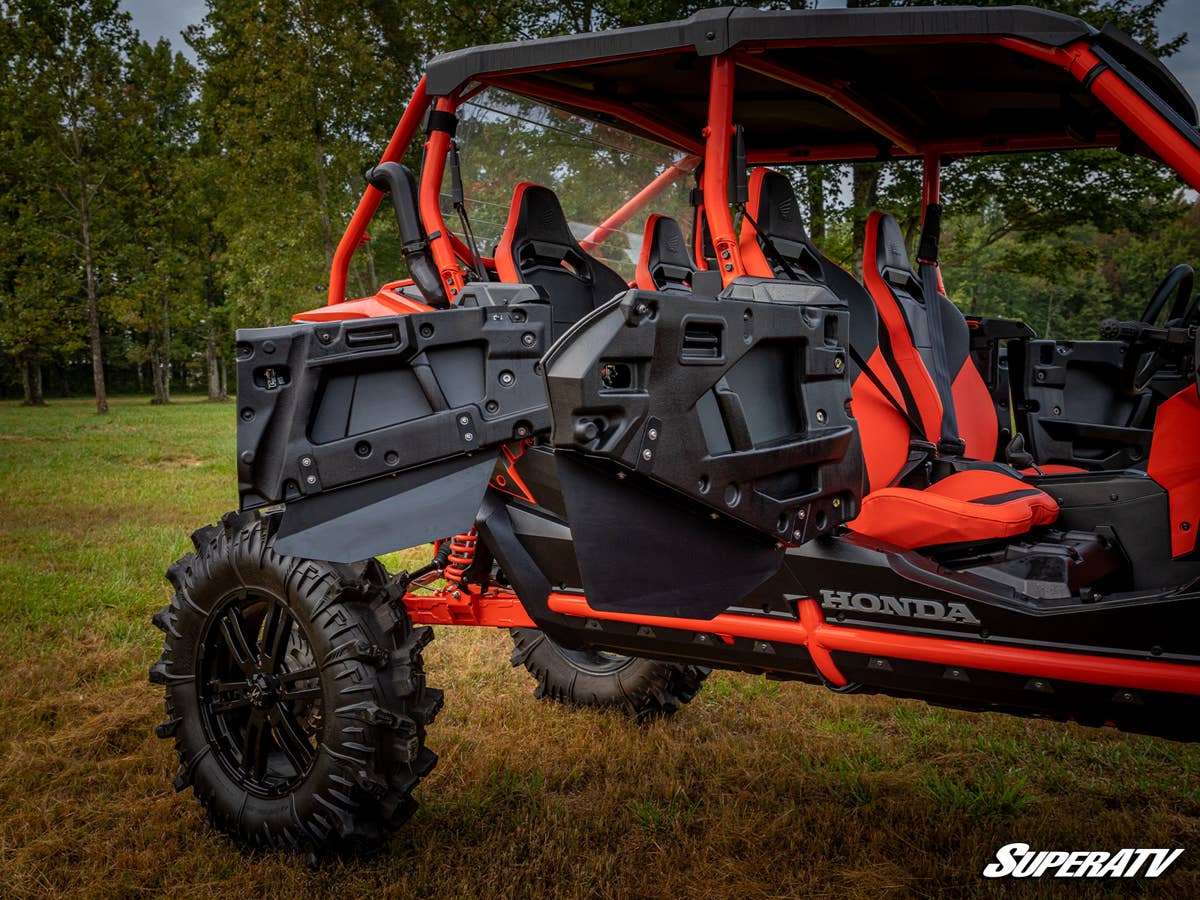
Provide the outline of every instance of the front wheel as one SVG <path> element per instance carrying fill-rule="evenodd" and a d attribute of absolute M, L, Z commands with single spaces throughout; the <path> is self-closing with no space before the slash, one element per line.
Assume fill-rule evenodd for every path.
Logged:
<path fill-rule="evenodd" d="M 704 667 L 628 656 L 602 651 L 569 649 L 552 640 L 539 630 L 530 628 L 510 629 L 514 645 L 512 665 L 525 667 L 538 683 L 533 694 L 539 699 L 549 699 L 567 705 L 617 709 L 638 720 L 667 716 L 676 712 L 696 695 L 711 670 Z"/>
<path fill-rule="evenodd" d="M 195 549 L 171 566 L 166 575 L 175 589 L 170 604 L 152 618 L 165 634 L 163 655 L 150 671 L 150 681 L 165 686 L 167 719 L 156 732 L 173 739 L 181 768 L 174 788 L 192 787 L 211 823 L 248 848 L 357 853 L 377 848 L 416 808 L 410 793 L 437 759 L 424 745 L 425 729 L 441 706 L 441 692 L 425 687 L 420 650 L 433 634 L 429 628 L 412 628 L 405 610 L 388 602 L 382 588 L 386 575 L 375 561 L 349 566 L 283 556 L 275 551 L 269 520 L 232 514 L 192 535 Z"/>

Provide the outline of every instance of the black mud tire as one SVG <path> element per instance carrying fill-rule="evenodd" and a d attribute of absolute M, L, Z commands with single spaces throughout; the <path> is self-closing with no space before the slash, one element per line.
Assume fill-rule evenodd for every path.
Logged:
<path fill-rule="evenodd" d="M 567 705 L 615 709 L 639 721 L 670 716 L 694 698 L 711 670 L 704 667 L 615 654 L 565 648 L 539 630 L 530 628 L 510 628 L 514 646 L 511 660 L 513 667 L 524 666 L 537 682 L 533 696 Z"/>
<path fill-rule="evenodd" d="M 159 737 L 172 738 L 181 768 L 173 784 L 178 792 L 190 786 L 212 825 L 249 850 L 297 850 L 314 854 L 359 855 L 377 850 L 414 811 L 413 790 L 437 759 L 424 745 L 425 731 L 442 704 L 442 692 L 425 687 L 421 650 L 433 634 L 428 627 L 413 628 L 403 608 L 388 601 L 383 588 L 386 573 L 375 561 L 349 566 L 283 556 L 274 551 L 271 520 L 230 513 L 218 525 L 202 528 L 191 537 L 195 547 L 166 571 L 175 592 L 169 605 L 152 618 L 165 635 L 163 656 L 150 670 L 150 682 L 165 686 L 166 721 L 156 729 Z"/>

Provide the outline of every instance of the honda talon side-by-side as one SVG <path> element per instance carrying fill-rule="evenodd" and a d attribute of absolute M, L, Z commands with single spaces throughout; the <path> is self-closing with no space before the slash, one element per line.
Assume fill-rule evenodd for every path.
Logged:
<path fill-rule="evenodd" d="M 437 761 L 426 740 L 444 697 L 426 682 L 421 655 L 437 624 L 511 629 L 514 664 L 529 669 L 540 697 L 654 717 L 678 711 L 715 667 L 928 701 L 1187 739 L 1200 738 L 1200 404 L 1193 260 L 1168 260 L 1140 321 L 1104 320 L 1096 340 L 1041 340 L 1023 322 L 964 316 L 946 293 L 939 267 L 942 163 L 980 155 L 1113 148 L 1155 159 L 1200 191 L 1200 135 L 1195 104 L 1161 63 L 1119 30 L 1028 7 L 786 11 L 723 7 L 659 25 L 458 50 L 430 61 L 335 252 L 326 306 L 236 336 L 238 509 L 192 535 L 195 549 L 168 568 L 174 597 L 153 619 L 166 638 L 149 678 L 166 689 L 161 737 L 173 740 L 180 764 L 176 789 L 191 787 L 213 823 L 247 847 L 359 853 L 379 846 L 414 810 L 414 790 Z M 924 175 L 920 232 L 908 235 L 886 210 L 870 214 L 858 279 L 811 242 L 792 178 L 804 164 L 908 160 Z M 359 300 L 345 296 L 350 260 L 384 197 L 390 202 L 408 275 Z M 428 544 L 424 564 L 393 574 L 376 557 Z"/>

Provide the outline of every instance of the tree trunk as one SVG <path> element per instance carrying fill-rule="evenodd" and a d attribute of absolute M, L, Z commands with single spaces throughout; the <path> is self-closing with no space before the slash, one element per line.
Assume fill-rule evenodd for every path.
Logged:
<path fill-rule="evenodd" d="M 207 380 L 207 392 L 209 401 L 218 401 L 224 399 L 221 395 L 220 384 L 220 378 L 217 367 L 218 356 L 217 351 L 217 344 L 210 324 L 209 332 L 206 342 L 205 356 Z"/>
<path fill-rule="evenodd" d="M 865 240 L 866 222 L 870 212 L 878 205 L 878 184 L 880 172 L 880 163 L 854 163 L 853 168 L 853 211 L 852 221 L 853 255 L 852 263 L 854 270 L 861 274 L 862 259 Z"/>
<path fill-rule="evenodd" d="M 95 398 L 98 413 L 105 414 L 109 412 L 105 383 L 103 363 L 103 354 L 98 310 L 97 283 L 92 243 L 89 199 L 86 186 L 81 180 L 80 187 L 80 207 L 81 240 L 84 256 L 84 264 L 86 280 L 89 336 Z"/>
<path fill-rule="evenodd" d="M 226 372 L 226 365 L 223 357 L 218 357 L 219 386 L 219 391 L 220 399 L 224 400 L 228 399 Z"/>
<path fill-rule="evenodd" d="M 163 405 L 169 402 L 169 398 L 165 378 L 165 366 L 160 352 L 156 350 L 152 355 L 150 360 L 153 388 L 152 405 Z"/>
<path fill-rule="evenodd" d="M 313 121 L 313 133 L 314 143 L 313 147 L 318 199 L 320 210 L 319 220 L 327 267 L 331 267 L 334 254 L 330 217 L 328 211 L 328 195 L 323 144 L 323 122 Z"/>
<path fill-rule="evenodd" d="M 373 252 L 369 243 L 363 248 L 365 259 L 365 263 L 367 287 L 372 295 L 376 294 L 379 289 L 379 283 L 377 278 L 373 256 Z"/>
<path fill-rule="evenodd" d="M 45 406 L 43 390 L 41 366 L 39 362 L 31 358 L 24 360 L 21 366 L 24 395 L 23 406 Z"/>
<path fill-rule="evenodd" d="M 808 216 L 810 237 L 814 244 L 820 249 L 824 249 L 825 231 L 825 200 L 823 178 L 824 172 L 822 167 L 818 165 L 808 166 L 806 173 L 806 183 L 809 212 Z"/>

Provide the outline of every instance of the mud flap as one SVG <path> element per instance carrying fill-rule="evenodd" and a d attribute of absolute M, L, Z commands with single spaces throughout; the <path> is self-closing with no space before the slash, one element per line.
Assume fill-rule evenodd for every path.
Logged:
<path fill-rule="evenodd" d="M 317 559 L 353 561 L 438 539 L 471 527 L 501 446 L 547 431 L 549 420 L 542 383 L 534 367 L 548 344 L 550 314 L 546 304 L 507 300 L 499 304 L 388 317 L 238 331 L 238 471 L 242 510 L 285 504 L 277 542 L 281 552 Z"/>
<path fill-rule="evenodd" d="M 728 518 L 714 517 L 661 489 L 635 484 L 615 469 L 589 462 L 569 453 L 556 454 L 575 550 L 589 605 L 598 610 L 628 611 L 661 616 L 708 619 L 727 609 L 775 574 L 783 564 L 784 551 L 777 543 Z"/>
<path fill-rule="evenodd" d="M 338 562 L 353 562 L 468 530 L 475 518 L 496 462 L 491 453 L 446 460 L 409 470 L 389 478 L 367 481 L 325 494 L 320 494 L 287 504 L 276 536 L 276 550 L 287 555 Z"/>

